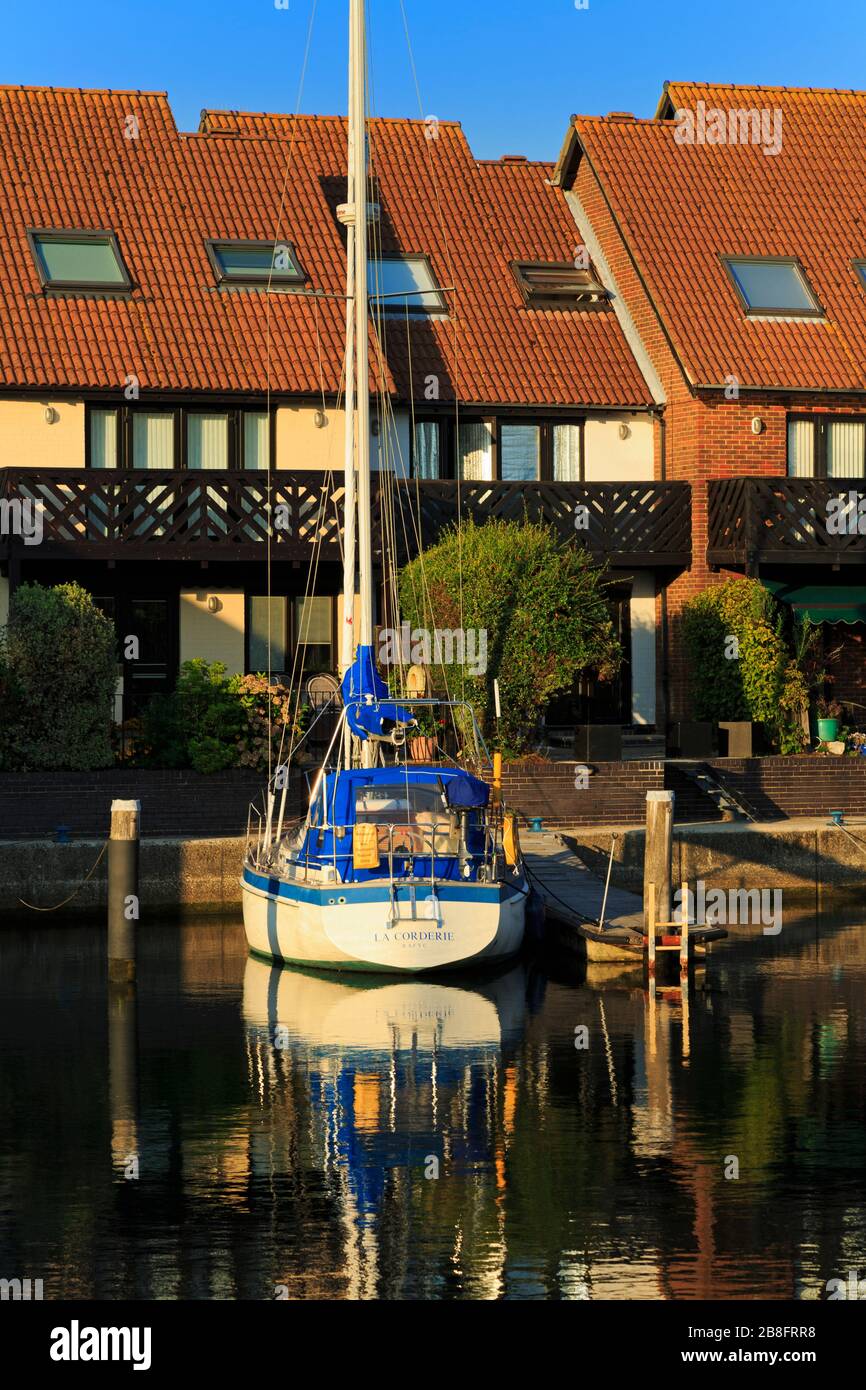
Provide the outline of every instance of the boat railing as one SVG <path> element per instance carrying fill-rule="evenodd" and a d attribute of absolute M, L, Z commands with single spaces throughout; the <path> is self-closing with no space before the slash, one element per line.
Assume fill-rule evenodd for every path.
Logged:
<path fill-rule="evenodd" d="M 262 816 L 251 807 L 258 817 L 258 833 L 255 837 L 255 851 L 252 857 L 253 836 L 248 828 L 248 855 L 257 867 L 271 869 L 291 864 L 295 876 L 306 882 L 315 874 L 319 879 L 324 863 L 323 857 L 316 854 L 316 840 L 322 845 L 326 834 L 331 836 L 331 851 L 327 860 L 335 881 L 341 881 L 341 862 L 353 857 L 353 834 L 358 824 L 374 824 L 378 833 L 379 865 L 386 864 L 388 879 L 398 883 L 437 881 L 436 863 L 444 859 L 458 859 L 461 876 L 495 882 L 504 865 L 501 816 L 498 807 L 490 807 L 480 826 L 460 826 L 459 812 L 429 821 L 361 822 L 346 824 L 296 822 L 284 837 L 275 855 L 263 842 Z M 483 849 L 469 848 L 467 829 L 483 833 Z M 420 875 L 406 871 L 415 861 L 430 859 L 430 871 Z M 396 869 L 397 862 L 403 866 L 402 871 Z"/>

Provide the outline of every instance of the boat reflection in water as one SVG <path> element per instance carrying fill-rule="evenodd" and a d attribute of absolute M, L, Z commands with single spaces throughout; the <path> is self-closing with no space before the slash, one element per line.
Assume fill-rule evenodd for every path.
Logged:
<path fill-rule="evenodd" d="M 271 1148 L 259 1158 L 274 1170 L 285 1162 L 321 1172 L 329 1197 L 337 1197 L 345 1234 L 344 1297 L 380 1297 L 382 1275 L 401 1263 L 390 1232 L 387 1260 L 380 1249 L 379 1219 L 387 1210 L 390 1228 L 396 1204 L 406 1219 L 401 1238 L 407 1261 L 418 1257 L 418 1243 L 428 1240 L 441 1257 L 441 1231 L 430 1215 L 437 1210 L 453 1231 L 452 1269 L 459 1284 L 483 1298 L 500 1294 L 505 1264 L 504 1211 L 495 1199 L 505 1188 L 505 1153 L 516 1104 L 517 1068 L 509 1064 L 523 1035 L 528 977 L 522 964 L 467 982 L 368 976 L 341 976 L 270 964 L 251 956 L 246 963 L 243 996 L 251 1087 L 266 1115 Z M 474 1210 L 461 1211 L 476 1173 Z M 300 1286 L 285 1274 L 288 1297 L 298 1296 Z M 446 1179 L 458 1169 L 462 1175 L 456 1187 Z M 492 1169 L 499 1181 L 481 1181 Z"/>

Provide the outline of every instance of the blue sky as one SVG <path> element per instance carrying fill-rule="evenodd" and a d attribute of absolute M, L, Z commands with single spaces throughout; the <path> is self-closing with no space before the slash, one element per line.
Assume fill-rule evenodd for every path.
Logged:
<path fill-rule="evenodd" d="M 555 158 L 571 111 L 596 114 L 619 109 L 650 116 L 665 78 L 843 87 L 866 85 L 866 30 L 862 0 L 708 0 L 590 0 L 588 9 L 576 10 L 574 0 L 404 0 L 425 115 L 461 120 L 477 156 L 525 153 L 534 158 Z M 179 127 L 194 129 L 202 106 L 287 111 L 294 110 L 313 0 L 288 0 L 289 9 L 276 8 L 283 0 L 99 0 L 6 3 L 0 52 L 0 82 L 167 90 Z M 399 0 L 369 0 L 377 112 L 389 115 L 419 115 Z M 347 0 L 319 0 L 301 110 L 329 113 L 345 111 L 345 39 Z"/>

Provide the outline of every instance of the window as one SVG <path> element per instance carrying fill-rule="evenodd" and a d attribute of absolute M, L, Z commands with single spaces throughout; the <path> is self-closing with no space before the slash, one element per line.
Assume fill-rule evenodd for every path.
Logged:
<path fill-rule="evenodd" d="M 218 409 L 201 410 L 178 407 L 143 409 L 139 405 L 109 408 L 94 405 L 87 408 L 87 466 L 93 468 L 124 468 L 228 470 L 267 470 L 269 465 L 271 432 L 268 412 L 261 410 Z"/>
<path fill-rule="evenodd" d="M 722 258 L 746 313 L 760 315 L 821 316 L 823 312 L 810 287 L 798 262 L 791 258 Z"/>
<path fill-rule="evenodd" d="M 415 423 L 413 441 L 414 476 L 423 479 L 439 479 L 442 475 L 441 444 L 441 434 L 439 421 L 420 421 Z"/>
<path fill-rule="evenodd" d="M 572 424 L 556 424 L 552 426 L 553 440 L 553 480 L 559 482 L 581 482 L 581 460 L 583 431 L 581 424 Z"/>
<path fill-rule="evenodd" d="M 861 285 L 866 290 L 866 260 L 854 260 L 853 265 Z"/>
<path fill-rule="evenodd" d="M 242 452 L 241 467 L 246 470 L 267 470 L 269 466 L 270 440 L 269 418 L 267 412 L 244 411 L 242 415 Z"/>
<path fill-rule="evenodd" d="M 94 468 L 116 468 L 118 464 L 118 435 L 119 411 L 110 409 L 94 409 L 90 411 L 89 424 L 89 467 Z"/>
<path fill-rule="evenodd" d="M 512 482 L 537 480 L 539 476 L 540 448 L 540 426 L 531 424 L 503 424 L 500 429 L 500 475 L 502 480 Z"/>
<path fill-rule="evenodd" d="M 458 434 L 457 466 L 459 478 L 469 481 L 493 480 L 493 426 L 486 421 L 460 423 Z"/>
<path fill-rule="evenodd" d="M 592 268 L 582 269 L 569 262 L 514 262 L 512 269 L 527 306 L 537 308 L 558 308 L 563 309 L 584 308 L 594 304 L 606 304 L 611 296 L 601 283 Z"/>
<path fill-rule="evenodd" d="M 787 433 L 787 476 L 802 478 L 866 478 L 866 418 L 812 417 L 789 417 Z"/>
<path fill-rule="evenodd" d="M 298 672 L 307 675 L 319 672 L 328 672 L 332 670 L 333 604 L 331 597 L 294 598 L 294 621 L 295 641 L 298 648 Z"/>
<path fill-rule="evenodd" d="M 249 601 L 248 642 L 248 670 L 253 673 L 278 674 L 286 671 L 287 598 L 280 596 L 252 596 Z"/>
<path fill-rule="evenodd" d="M 109 231 L 29 230 L 27 235 L 43 287 L 50 289 L 129 291 L 132 287 L 132 283 L 121 256 L 115 234 Z"/>
<path fill-rule="evenodd" d="M 287 242 L 237 241 L 206 241 L 206 247 L 219 283 L 255 287 L 306 284 L 307 277 L 299 262 L 294 246 Z"/>
<path fill-rule="evenodd" d="M 169 470 L 175 468 L 175 417 L 172 411 L 160 412 L 136 412 L 132 418 L 132 467 L 136 469 Z"/>
<path fill-rule="evenodd" d="M 429 261 L 425 255 L 407 255 L 403 256 L 389 256 L 370 261 L 368 265 L 368 290 L 376 308 L 383 313 L 405 313 L 407 309 L 413 313 L 447 313 L 447 305 L 443 294 L 437 287 Z"/>
<path fill-rule="evenodd" d="M 458 478 L 468 481 L 502 481 L 516 483 L 536 481 L 579 482 L 583 480 L 583 446 L 584 420 L 575 418 L 563 420 L 505 417 L 497 420 L 461 417 L 458 426 L 452 414 L 440 417 L 416 420 L 412 437 L 412 476 L 423 480 Z"/>
<path fill-rule="evenodd" d="M 224 470 L 228 468 L 229 429 L 229 419 L 227 414 L 191 413 L 187 417 L 187 468 L 193 469 Z"/>

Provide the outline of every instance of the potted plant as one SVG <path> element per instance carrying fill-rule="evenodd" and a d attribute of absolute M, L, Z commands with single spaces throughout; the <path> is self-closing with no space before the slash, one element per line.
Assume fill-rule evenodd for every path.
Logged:
<path fill-rule="evenodd" d="M 839 702 L 822 696 L 817 700 L 817 722 L 819 739 L 824 743 L 830 743 L 836 741 L 841 717 L 843 713 L 843 707 Z"/>
<path fill-rule="evenodd" d="M 414 762 L 434 762 L 436 759 L 440 735 L 444 732 L 445 721 L 435 709 L 423 709 L 418 712 L 417 717 L 418 732 L 409 736 L 408 743 L 410 756 Z"/>

